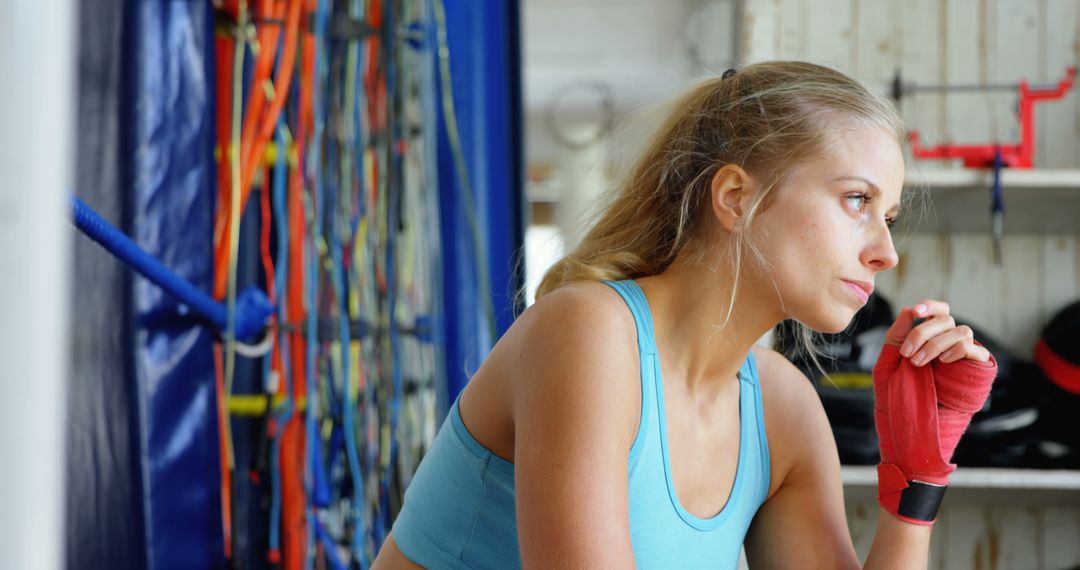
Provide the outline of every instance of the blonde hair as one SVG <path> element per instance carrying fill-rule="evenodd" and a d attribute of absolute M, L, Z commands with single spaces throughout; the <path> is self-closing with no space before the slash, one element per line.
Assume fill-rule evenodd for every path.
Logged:
<path fill-rule="evenodd" d="M 712 78 L 695 85 L 677 100 L 672 111 L 618 189 L 613 201 L 602 211 L 579 245 L 546 272 L 535 295 L 537 299 L 574 281 L 632 279 L 661 273 L 683 252 L 701 256 L 708 248 L 708 234 L 715 229 L 708 206 L 712 176 L 725 164 L 740 166 L 762 184 L 740 222 L 747 229 L 775 190 L 784 186 L 796 165 L 829 152 L 835 134 L 840 130 L 855 128 L 883 129 L 902 141 L 904 126 L 892 103 L 847 74 L 812 63 L 779 61 L 752 64 L 722 78 Z M 745 231 L 734 232 L 734 246 L 729 252 L 736 283 L 747 252 L 764 261 Z M 738 292 L 732 289 L 728 315 Z M 801 334 L 809 343 L 810 329 Z"/>

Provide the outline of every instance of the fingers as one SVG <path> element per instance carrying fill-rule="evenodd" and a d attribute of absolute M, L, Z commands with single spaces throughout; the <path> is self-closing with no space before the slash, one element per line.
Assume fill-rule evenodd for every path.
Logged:
<path fill-rule="evenodd" d="M 922 318 L 938 316 L 947 316 L 950 312 L 950 308 L 948 304 L 944 302 L 931 299 L 923 299 L 914 305 L 912 309 L 916 317 L 922 317 Z"/>
<path fill-rule="evenodd" d="M 965 357 L 970 347 L 974 347 L 970 328 L 962 326 L 950 328 L 934 336 L 920 346 L 913 350 L 910 356 L 911 363 L 917 366 L 921 366 L 942 355 L 947 351 L 952 351 L 951 356 L 958 358 Z"/>
<path fill-rule="evenodd" d="M 924 345 L 932 339 L 957 328 L 955 322 L 951 316 L 946 314 L 933 316 L 914 327 L 905 339 L 900 349 L 901 356 L 913 357 L 922 350 Z M 965 327 L 969 334 L 970 328 Z"/>
<path fill-rule="evenodd" d="M 948 316 L 950 308 L 947 303 L 931 299 L 923 299 L 910 308 L 906 307 L 902 308 L 896 320 L 886 333 L 885 343 L 900 346 L 915 327 L 915 319 L 925 319 L 937 316 Z"/>
<path fill-rule="evenodd" d="M 941 353 L 938 360 L 943 363 L 951 363 L 964 358 L 970 349 L 965 343 L 961 342 L 950 347 Z"/>
<path fill-rule="evenodd" d="M 900 346 L 911 331 L 914 323 L 914 316 L 910 308 L 904 307 L 901 310 L 896 320 L 886 332 L 885 343 L 896 346 Z"/>
<path fill-rule="evenodd" d="M 982 362 L 989 362 L 990 358 L 990 352 L 986 348 L 976 344 L 973 342 L 964 342 L 953 346 L 943 352 L 938 361 L 944 363 L 949 363 L 958 361 L 964 359 Z"/>
<path fill-rule="evenodd" d="M 966 325 L 957 326 L 949 312 L 950 308 L 947 303 L 931 299 L 925 299 L 910 307 L 902 308 L 898 317 L 886 333 L 885 343 L 900 347 L 899 351 L 901 356 L 908 357 L 914 366 L 921 366 L 937 358 L 943 364 L 965 359 L 987 362 L 991 357 L 987 350 L 974 342 L 973 331 Z"/>

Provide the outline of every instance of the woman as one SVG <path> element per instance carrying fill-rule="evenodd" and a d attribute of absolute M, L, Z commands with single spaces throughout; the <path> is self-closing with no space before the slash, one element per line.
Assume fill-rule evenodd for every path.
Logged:
<path fill-rule="evenodd" d="M 608 568 L 735 567 L 742 545 L 752 568 L 859 568 L 845 520 L 838 455 L 826 417 L 810 382 L 783 357 L 754 343 L 775 325 L 789 318 L 814 331 L 842 331 L 873 290 L 874 275 L 898 264 L 889 229 L 898 214 L 903 183 L 902 125 L 891 104 L 840 72 L 807 63 L 777 62 L 752 65 L 701 83 L 685 95 L 581 245 L 547 272 L 536 301 L 503 336 L 459 398 L 408 490 L 401 512 L 374 568 Z M 946 462 L 972 414 L 984 402 L 997 365 L 966 327 L 956 327 L 945 303 L 929 299 L 903 311 L 891 328 L 875 374 L 877 425 L 882 442 L 879 493 L 882 510 L 866 568 L 925 568 L 933 514 L 954 466 Z"/>

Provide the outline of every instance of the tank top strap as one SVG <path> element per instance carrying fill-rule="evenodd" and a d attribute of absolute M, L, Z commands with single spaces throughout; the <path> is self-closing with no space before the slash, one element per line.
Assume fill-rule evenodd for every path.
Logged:
<path fill-rule="evenodd" d="M 748 459 L 755 463 L 754 467 L 746 466 L 752 474 L 750 486 L 756 489 L 756 505 L 760 506 L 767 498 L 771 479 L 771 460 L 764 418 L 764 410 L 760 382 L 756 360 L 753 350 L 751 349 L 739 372 L 740 386 L 740 422 L 742 434 L 753 434 L 743 440 L 745 445 L 750 446 L 747 450 Z"/>
<path fill-rule="evenodd" d="M 620 295 L 629 308 L 635 322 L 639 351 L 641 402 L 638 430 L 628 456 L 628 463 L 631 475 L 641 466 L 639 458 L 651 446 L 656 447 L 659 427 L 654 423 L 658 415 L 656 393 L 659 365 L 657 356 L 652 317 L 646 297 L 638 284 L 632 280 L 603 281 Z"/>
<path fill-rule="evenodd" d="M 644 293 L 640 287 L 635 281 L 628 279 L 617 281 L 604 281 L 605 284 L 616 290 L 629 307 L 636 325 L 639 351 L 641 355 L 651 354 L 655 356 L 656 350 L 651 313 Z"/>
<path fill-rule="evenodd" d="M 755 385 L 759 384 L 756 359 L 753 350 L 750 350 L 738 373 L 740 380 Z"/>

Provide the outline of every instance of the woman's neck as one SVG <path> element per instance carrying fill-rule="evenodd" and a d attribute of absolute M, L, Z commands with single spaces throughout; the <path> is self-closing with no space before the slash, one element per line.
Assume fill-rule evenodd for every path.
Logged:
<path fill-rule="evenodd" d="M 735 303 L 729 318 L 725 324 L 731 297 L 731 287 L 734 276 L 725 271 L 714 271 L 704 263 L 677 262 L 659 275 L 641 278 L 638 282 L 647 296 L 653 317 L 658 349 L 662 354 L 666 370 L 678 378 L 684 378 L 689 392 L 710 392 L 727 379 L 735 379 L 742 364 L 754 344 L 783 318 L 776 293 L 771 287 L 752 286 L 747 278 L 741 279 Z"/>

